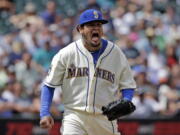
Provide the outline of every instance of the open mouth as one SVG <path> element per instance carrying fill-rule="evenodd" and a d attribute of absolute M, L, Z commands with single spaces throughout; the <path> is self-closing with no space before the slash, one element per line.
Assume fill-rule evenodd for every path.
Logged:
<path fill-rule="evenodd" d="M 92 40 L 95 42 L 97 42 L 99 39 L 100 38 L 99 33 L 95 32 L 93 33 L 92 34 Z"/>

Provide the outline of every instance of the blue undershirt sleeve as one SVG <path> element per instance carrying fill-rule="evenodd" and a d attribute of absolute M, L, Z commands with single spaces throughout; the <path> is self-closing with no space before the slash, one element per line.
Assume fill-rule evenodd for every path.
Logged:
<path fill-rule="evenodd" d="M 52 101 L 52 100 L 54 93 L 55 88 L 50 87 L 46 85 L 44 85 L 41 90 L 41 99 L 40 112 L 40 116 L 41 118 L 45 116 L 50 116 L 51 115 L 50 112 L 50 108 Z"/>
<path fill-rule="evenodd" d="M 122 91 L 122 95 L 123 99 L 131 101 L 133 97 L 134 93 L 134 89 L 123 89 Z"/>

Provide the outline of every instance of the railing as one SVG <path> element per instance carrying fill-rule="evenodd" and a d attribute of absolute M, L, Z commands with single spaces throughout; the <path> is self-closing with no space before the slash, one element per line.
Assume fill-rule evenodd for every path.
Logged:
<path fill-rule="evenodd" d="M 180 119 L 142 119 L 122 119 L 118 121 L 118 129 L 121 133 L 121 135 L 180 135 Z M 39 119 L 28 119 L 20 118 L 6 119 L 2 119 L 1 117 L 0 122 L 0 135 L 60 135 L 60 129 L 59 129 L 61 126 L 61 119 L 55 119 L 55 124 L 52 130 L 48 131 L 40 128 L 39 125 Z"/>

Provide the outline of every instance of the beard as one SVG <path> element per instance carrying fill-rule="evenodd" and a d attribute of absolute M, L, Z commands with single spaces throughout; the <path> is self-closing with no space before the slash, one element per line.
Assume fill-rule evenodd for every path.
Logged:
<path fill-rule="evenodd" d="M 86 35 L 82 34 L 82 38 L 84 43 L 87 45 L 95 48 L 100 46 L 101 44 L 101 42 L 96 43 L 94 42 L 90 39 L 88 41 L 88 37 Z"/>

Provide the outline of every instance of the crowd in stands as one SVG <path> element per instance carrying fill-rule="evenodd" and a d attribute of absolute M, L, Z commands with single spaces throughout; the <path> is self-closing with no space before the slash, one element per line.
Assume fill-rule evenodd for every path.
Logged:
<path fill-rule="evenodd" d="M 38 11 L 37 5 L 31 1 L 25 5 L 22 13 L 4 9 L 11 14 L 8 18 L 8 22 L 13 25 L 13 29 L 0 35 L 0 117 L 6 117 L 10 118 L 16 116 L 26 117 L 39 116 L 40 98 L 40 90 L 43 80 L 47 73 L 53 56 L 61 49 L 80 36 L 76 29 L 78 16 L 85 8 L 94 8 L 102 11 L 105 18 L 109 20 L 108 24 L 104 25 L 104 38 L 110 39 L 122 49 L 129 61 L 138 86 L 133 101 L 136 106 L 136 111 L 128 117 L 133 118 L 178 118 L 180 115 L 180 9 L 180 0 L 88 0 L 78 10 L 76 15 L 68 16 L 56 11 L 62 7 L 58 7 L 56 1 L 48 1 L 43 11 Z M 61 101 L 61 89 L 57 87 L 53 99 L 52 114 L 57 117 L 61 116 L 63 109 L 63 104 Z M 117 91 L 117 95 L 121 97 L 121 93 Z M 16 3 L 13 3 L 14 8 L 16 8 Z M 3 7 L 0 11 L 4 10 Z"/>

